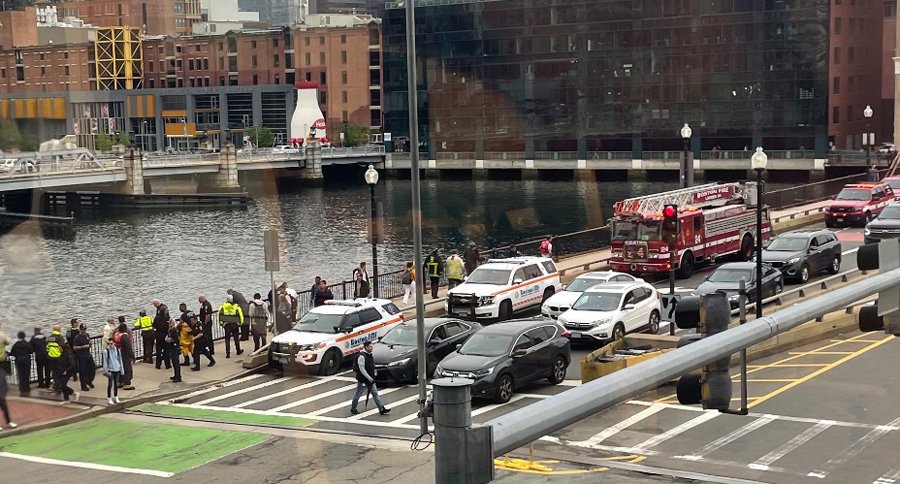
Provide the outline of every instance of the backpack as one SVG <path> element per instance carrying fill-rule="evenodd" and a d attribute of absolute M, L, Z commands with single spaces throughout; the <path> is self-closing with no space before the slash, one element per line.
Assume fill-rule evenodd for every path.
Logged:
<path fill-rule="evenodd" d="M 408 285 L 411 284 L 412 280 L 411 273 L 409 270 L 405 270 L 402 276 L 402 284 Z"/>
<path fill-rule="evenodd" d="M 540 250 L 541 254 L 545 254 L 549 253 L 550 247 L 549 240 L 545 240 L 541 242 L 539 251 Z"/>

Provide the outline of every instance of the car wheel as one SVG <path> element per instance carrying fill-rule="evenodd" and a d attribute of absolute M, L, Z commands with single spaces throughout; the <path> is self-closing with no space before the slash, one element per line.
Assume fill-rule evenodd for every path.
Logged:
<path fill-rule="evenodd" d="M 275 361 L 272 348 L 270 347 L 268 354 L 268 361 L 269 367 L 276 371 L 283 372 L 284 369 L 282 363 Z"/>
<path fill-rule="evenodd" d="M 867 211 L 865 214 L 865 221 L 863 226 L 867 225 L 867 224 L 873 220 L 873 218 L 871 212 Z"/>
<path fill-rule="evenodd" d="M 555 289 L 552 287 L 547 287 L 544 292 L 541 303 L 542 304 L 555 294 Z"/>
<path fill-rule="evenodd" d="M 826 219 L 825 222 L 825 226 L 828 228 L 833 228 L 834 226 L 834 224 L 832 220 Z"/>
<path fill-rule="evenodd" d="M 808 282 L 810 275 L 810 268 L 808 264 L 804 263 L 802 267 L 798 276 L 798 279 L 800 283 L 804 283 Z"/>
<path fill-rule="evenodd" d="M 652 334 L 657 334 L 659 330 L 660 322 L 660 315 L 657 310 L 653 310 L 650 315 L 649 322 L 649 332 Z"/>
<path fill-rule="evenodd" d="M 835 274 L 839 273 L 841 264 L 841 259 L 839 255 L 835 255 L 832 260 L 830 265 L 828 269 L 828 273 Z"/>
<path fill-rule="evenodd" d="M 750 234 L 745 234 L 742 240 L 741 244 L 741 248 L 740 257 L 742 261 L 748 261 L 752 260 L 753 256 L 754 245 L 753 238 Z"/>
<path fill-rule="evenodd" d="M 678 277 L 682 279 L 689 278 L 694 272 L 694 264 L 695 262 L 694 257 L 691 252 L 686 252 L 683 257 L 681 263 L 680 268 L 676 272 Z"/>
<path fill-rule="evenodd" d="M 495 395 L 494 399 L 495 403 L 506 403 L 512 398 L 514 386 L 512 377 L 508 374 L 503 374 L 496 381 Z"/>
<path fill-rule="evenodd" d="M 625 326 L 621 323 L 617 323 L 614 327 L 612 333 L 612 340 L 617 341 L 622 340 L 625 335 Z"/>
<path fill-rule="evenodd" d="M 499 313 L 499 320 L 501 321 L 510 319 L 512 316 L 512 306 L 511 301 L 506 300 L 501 303 Z"/>
<path fill-rule="evenodd" d="M 554 363 L 551 375 L 548 379 L 549 383 L 556 385 L 564 381 L 566 375 L 567 365 L 565 358 L 561 356 L 557 356 Z"/>
<path fill-rule="evenodd" d="M 333 375 L 338 372 L 341 362 L 341 357 L 337 350 L 332 349 L 326 352 L 320 365 L 319 373 L 324 376 L 328 376 Z"/>
<path fill-rule="evenodd" d="M 783 283 L 782 281 L 778 281 L 775 285 L 773 295 L 777 295 L 783 292 Z"/>

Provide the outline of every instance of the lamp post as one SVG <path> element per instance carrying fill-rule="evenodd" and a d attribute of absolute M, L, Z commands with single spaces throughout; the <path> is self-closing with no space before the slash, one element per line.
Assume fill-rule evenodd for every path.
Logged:
<path fill-rule="evenodd" d="M 372 249 L 373 273 L 372 282 L 372 289 L 374 297 L 379 297 L 378 278 L 377 241 L 378 236 L 376 195 L 375 188 L 379 179 L 379 172 L 370 164 L 364 175 L 364 179 L 370 188 L 370 198 L 371 210 L 370 233 Z"/>
<path fill-rule="evenodd" d="M 863 112 L 864 116 L 866 120 L 866 132 L 863 136 L 863 144 L 866 145 L 866 163 L 867 167 L 871 165 L 871 148 L 874 143 L 874 133 L 870 133 L 870 121 L 874 113 L 874 112 L 870 105 L 867 105 Z"/>
<path fill-rule="evenodd" d="M 763 317 L 762 306 L 763 294 L 762 287 L 763 274 L 762 265 L 763 233 L 762 223 L 763 203 L 763 174 L 767 166 L 768 158 L 764 152 L 762 147 L 757 147 L 756 151 L 751 158 L 751 167 L 757 173 L 756 226 L 757 237 L 756 252 L 756 294 L 755 298 L 756 314 L 757 319 Z"/>
<path fill-rule="evenodd" d="M 681 127 L 680 133 L 683 140 L 683 159 L 680 179 L 682 188 L 686 188 L 689 186 L 688 175 L 689 170 L 692 170 L 692 166 L 690 166 L 689 159 L 690 141 L 692 134 L 692 130 L 686 122 L 682 128 Z"/>
<path fill-rule="evenodd" d="M 147 126 L 147 122 L 145 119 L 141 124 L 141 149 L 142 153 L 146 151 L 145 142 L 146 142 Z"/>

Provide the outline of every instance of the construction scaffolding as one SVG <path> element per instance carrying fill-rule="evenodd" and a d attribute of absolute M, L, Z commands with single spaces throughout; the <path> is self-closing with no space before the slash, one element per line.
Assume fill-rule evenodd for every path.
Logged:
<path fill-rule="evenodd" d="M 96 30 L 97 37 L 94 46 L 94 76 L 96 90 L 130 90 L 143 88 L 142 53 L 142 38 L 140 29 L 127 27 L 103 27 Z"/>

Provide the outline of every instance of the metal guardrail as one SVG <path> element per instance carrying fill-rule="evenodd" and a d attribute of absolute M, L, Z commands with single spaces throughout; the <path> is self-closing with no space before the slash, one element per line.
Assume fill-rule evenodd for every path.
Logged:
<path fill-rule="evenodd" d="M 35 164 L 28 158 L 17 159 L 12 169 L 0 173 L 0 179 L 16 179 L 45 178 L 49 176 L 97 173 L 125 170 L 120 166 L 110 165 L 106 165 L 100 160 L 67 160 L 55 162 L 39 163 Z"/>

